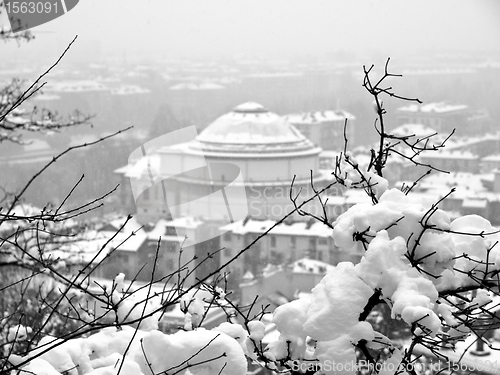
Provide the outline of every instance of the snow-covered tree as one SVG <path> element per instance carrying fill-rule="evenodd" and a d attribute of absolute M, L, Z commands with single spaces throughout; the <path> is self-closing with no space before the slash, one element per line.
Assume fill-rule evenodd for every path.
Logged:
<path fill-rule="evenodd" d="M 430 206 L 412 196 L 412 189 L 418 182 L 401 190 L 389 187 L 382 174 L 389 157 L 400 157 L 416 166 L 421 166 L 416 156 L 442 148 L 446 140 L 435 143 L 430 135 L 420 139 L 410 136 L 395 136 L 388 131 L 384 122 L 385 111 L 381 97 L 387 96 L 404 100 L 419 100 L 400 97 L 384 86 L 388 78 L 396 76 L 388 72 L 388 59 L 383 77 L 374 83 L 370 75 L 373 67 L 364 70 L 364 86 L 372 96 L 377 117 L 375 127 L 379 135 L 378 147 L 371 150 L 371 161 L 366 169 L 362 168 L 347 147 L 338 160 L 334 174 L 338 182 L 348 188 L 364 189 L 373 203 L 352 206 L 331 224 L 334 241 L 342 252 L 363 251 L 364 255 L 358 265 L 347 262 L 338 264 L 312 291 L 310 298 L 303 298 L 278 307 L 274 313 L 273 321 L 280 333 L 279 339 L 263 348 L 256 345 L 261 362 L 278 372 L 332 374 L 416 374 L 414 362 L 423 349 L 444 359 L 443 348 L 449 349 L 472 335 L 489 346 L 494 347 L 484 336 L 488 329 L 496 328 L 495 311 L 498 306 L 500 262 L 500 251 L 497 245 L 500 239 L 500 232 L 485 219 L 476 215 L 463 216 L 453 220 L 438 206 L 453 193 L 454 189 Z M 402 321 L 407 325 L 411 334 L 404 346 L 377 331 L 368 319 L 371 312 L 380 304 L 388 305 L 393 320 Z M 328 224 L 327 216 L 315 218 Z M 361 369 L 362 360 L 368 365 Z"/>
<path fill-rule="evenodd" d="M 371 152 L 371 161 L 366 168 L 361 166 L 346 145 L 333 171 L 334 183 L 352 189 L 364 189 L 372 203 L 356 204 L 331 223 L 326 214 L 318 216 L 303 210 L 305 203 L 292 196 L 294 212 L 320 221 L 331 228 L 336 246 L 343 252 L 363 251 L 360 263 L 340 262 L 312 290 L 310 295 L 280 306 L 273 312 L 272 323 L 280 334 L 275 340 L 266 340 L 267 313 L 237 304 L 225 288 L 222 267 L 188 288 L 179 275 L 195 270 L 194 264 L 179 264 L 179 270 L 160 278 L 165 287 L 159 293 L 151 283 L 132 292 L 123 274 L 117 275 L 110 289 L 103 285 L 100 292 L 91 291 L 85 271 L 71 279 L 41 258 L 37 260 L 41 273 L 45 266 L 63 287 L 52 306 L 58 306 L 65 300 L 81 325 L 58 337 L 43 334 L 45 330 L 20 323 L 7 328 L 0 371 L 24 374 L 227 374 L 245 374 L 249 361 L 269 371 L 286 374 L 392 374 L 417 375 L 414 365 L 417 347 L 422 347 L 439 356 L 442 348 L 451 348 L 473 335 L 484 341 L 485 317 L 494 318 L 495 299 L 499 293 L 500 253 L 496 245 L 500 239 L 499 231 L 482 217 L 471 215 L 452 220 L 439 206 L 454 190 L 429 206 L 411 194 L 415 184 L 402 189 L 390 188 L 384 174 L 388 159 L 397 156 L 419 167 L 418 154 L 443 148 L 446 140 L 434 142 L 432 136 L 421 138 L 393 135 L 387 129 L 382 99 L 418 100 L 397 96 L 385 82 L 396 75 L 388 73 L 388 60 L 383 76 L 376 81 L 372 81 L 372 68 L 364 69 L 364 85 L 374 101 L 379 142 Z M 371 314 L 381 306 L 390 312 L 390 318 L 408 327 L 408 339 L 403 343 L 380 331 Z M 174 306 L 179 306 L 185 322 L 177 333 L 169 334 L 159 331 L 158 322 Z M 211 308 L 223 309 L 229 321 L 209 330 L 202 327 Z M 74 295 L 93 299 L 101 307 L 100 311 L 71 302 Z M 324 205 L 327 188 L 315 191 L 310 200 L 317 199 Z M 272 228 L 235 255 L 235 258 L 250 250 L 253 244 L 272 230 Z M 48 213 L 43 212 L 35 218 L 42 222 Z M 32 340 L 21 350 L 21 342 Z M 56 308 L 47 314 L 54 315 Z"/>

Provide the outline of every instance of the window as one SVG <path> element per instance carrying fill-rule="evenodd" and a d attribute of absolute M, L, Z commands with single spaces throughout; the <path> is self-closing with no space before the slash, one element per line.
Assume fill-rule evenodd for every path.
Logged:
<path fill-rule="evenodd" d="M 272 250 L 270 254 L 270 262 L 273 264 L 282 264 L 283 262 L 283 258 L 284 258 L 283 254 L 276 251 Z"/>
<path fill-rule="evenodd" d="M 232 252 L 231 248 L 225 248 L 224 251 L 224 256 L 227 257 L 232 257 Z"/>
<path fill-rule="evenodd" d="M 172 226 L 167 226 L 166 229 L 166 234 L 169 235 L 175 236 L 177 235 L 176 228 Z"/>
<path fill-rule="evenodd" d="M 328 242 L 327 239 L 322 238 L 318 239 L 319 246 L 320 245 L 327 245 Z"/>
<path fill-rule="evenodd" d="M 232 237 L 231 232 L 226 232 L 228 233 L 225 233 L 223 238 L 225 242 L 226 241 L 231 241 L 232 239 Z"/>
<path fill-rule="evenodd" d="M 292 247 L 296 247 L 296 238 L 297 237 L 293 236 L 292 235 L 291 240 Z"/>
<path fill-rule="evenodd" d="M 276 237 L 275 235 L 271 235 L 270 240 L 270 246 L 272 247 L 276 247 Z"/>

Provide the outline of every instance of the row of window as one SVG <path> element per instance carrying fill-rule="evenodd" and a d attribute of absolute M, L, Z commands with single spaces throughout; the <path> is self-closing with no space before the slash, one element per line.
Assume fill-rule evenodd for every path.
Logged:
<path fill-rule="evenodd" d="M 310 251 L 306 251 L 308 257 L 313 259 L 317 259 L 318 260 L 323 261 L 323 251 L 309 250 Z M 277 252 L 273 250 L 271 250 L 271 257 L 275 259 L 280 259 L 280 263 L 281 262 L 284 255 L 283 253 Z M 232 249 L 228 247 L 225 247 L 224 250 L 223 256 L 226 258 L 230 258 L 234 255 Z M 296 259 L 296 255 L 295 250 L 292 250 L 290 254 L 289 254 L 292 259 Z"/>
<path fill-rule="evenodd" d="M 118 251 L 115 255 L 115 257 L 116 261 L 122 264 L 125 263 L 129 263 L 130 259 L 130 255 L 119 252 Z M 177 268 L 176 260 L 175 259 L 167 258 L 166 265 L 167 270 L 170 271 L 175 271 Z"/>
<path fill-rule="evenodd" d="M 153 188 L 154 192 L 154 199 L 157 200 L 163 197 L 163 192 L 158 185 Z M 148 187 L 147 189 L 143 191 L 141 195 L 143 200 L 147 201 L 150 200 L 151 196 L 151 189 Z"/>
<path fill-rule="evenodd" d="M 315 246 L 316 244 L 316 240 L 318 245 L 327 245 L 329 241 L 325 238 L 318 238 L 312 237 L 308 240 L 311 246 Z M 275 235 L 270 235 L 270 247 L 276 247 L 277 245 L 277 236 Z M 232 241 L 232 233 L 228 232 L 224 234 L 224 240 L 228 242 Z M 290 236 L 291 243 L 292 247 L 296 246 L 297 241 L 297 237 L 295 236 Z"/>

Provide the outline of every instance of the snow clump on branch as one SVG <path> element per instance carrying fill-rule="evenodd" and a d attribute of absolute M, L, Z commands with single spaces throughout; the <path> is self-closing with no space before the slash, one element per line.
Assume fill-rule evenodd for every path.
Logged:
<path fill-rule="evenodd" d="M 451 222 L 447 214 L 435 205 L 427 207 L 396 189 L 390 189 L 382 194 L 377 204 L 357 204 L 340 216 L 334 224 L 333 240 L 341 252 L 365 252 L 361 260 L 356 266 L 349 262 L 338 263 L 312 291 L 311 298 L 300 299 L 278 307 L 274 315 L 274 322 L 281 334 L 277 342 L 271 343 L 268 348 L 268 358 L 273 359 L 317 359 L 321 363 L 325 360 L 341 363 L 356 362 L 354 346 L 365 341 L 370 348 L 380 340 L 370 324 L 361 317 L 370 303 L 370 298 L 376 296 L 387 303 L 391 310 L 393 319 L 401 319 L 412 328 L 414 334 L 435 337 L 439 334 L 462 338 L 471 331 L 456 316 L 457 308 L 439 296 L 448 290 L 466 287 L 500 269 L 500 252 L 495 246 L 500 237 L 487 220 L 475 215 L 464 216 Z M 479 305 L 489 303 L 488 293 L 479 293 L 472 303 Z M 403 356 L 388 342 L 388 346 L 393 353 L 390 361 L 396 361 Z M 306 343 L 309 339 L 317 343 L 314 348 L 307 348 Z M 355 373 L 345 370 L 345 374 Z"/>

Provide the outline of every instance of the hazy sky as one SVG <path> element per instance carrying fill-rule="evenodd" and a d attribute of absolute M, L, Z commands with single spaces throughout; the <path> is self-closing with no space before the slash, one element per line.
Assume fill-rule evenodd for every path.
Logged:
<path fill-rule="evenodd" d="M 393 56 L 399 53 L 414 52 L 440 53 L 449 49 L 469 51 L 491 49 L 500 50 L 500 0 L 206 0 L 82 0 L 75 8 L 63 17 L 33 29 L 37 39 L 26 49 L 53 51 L 55 46 L 59 48 L 76 34 L 80 37 L 74 53 L 95 52 L 95 59 L 111 54 L 124 52 L 128 55 L 158 56 L 175 58 L 185 56 L 231 56 L 235 55 L 285 57 L 295 54 L 323 54 L 327 51 L 344 50 L 360 52 L 374 50 Z M 14 46 L 0 46 L 0 54 Z"/>

